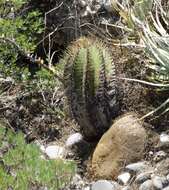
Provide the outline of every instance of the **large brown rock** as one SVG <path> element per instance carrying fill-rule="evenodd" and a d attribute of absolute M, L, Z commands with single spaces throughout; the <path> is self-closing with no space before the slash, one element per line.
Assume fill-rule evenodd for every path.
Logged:
<path fill-rule="evenodd" d="M 128 114 L 123 116 L 115 121 L 111 128 L 103 135 L 98 144 L 94 152 L 92 160 L 92 173 L 93 173 L 95 177 L 99 178 L 112 179 L 116 178 L 120 171 L 125 165 L 142 159 L 144 155 L 144 151 L 146 139 L 146 132 L 141 123 L 135 115 L 131 113 Z"/>

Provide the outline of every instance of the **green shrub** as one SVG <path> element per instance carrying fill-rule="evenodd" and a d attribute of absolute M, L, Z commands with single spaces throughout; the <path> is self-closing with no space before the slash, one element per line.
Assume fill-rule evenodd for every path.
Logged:
<path fill-rule="evenodd" d="M 23 134 L 21 133 L 16 134 L 9 130 L 1 126 L 0 129 L 0 151 L 1 155 L 0 160 L 0 189 L 9 189 L 10 187 L 15 190 L 28 190 L 33 189 L 34 186 L 37 189 L 41 187 L 46 187 L 50 190 L 56 190 L 60 188 L 63 188 L 66 184 L 70 182 L 71 177 L 75 174 L 75 168 L 76 168 L 74 163 L 70 161 L 56 160 L 47 160 L 41 157 L 41 153 L 38 146 L 34 144 L 26 144 Z"/>
<path fill-rule="evenodd" d="M 18 63 L 17 60 L 20 59 L 19 50 L 27 53 L 33 53 L 36 47 L 39 38 L 43 31 L 43 22 L 41 13 L 37 10 L 25 11 L 22 12 L 29 0 L 11 0 L 7 1 L 3 0 L 0 3 L 0 59 L 0 74 L 5 77 L 10 76 L 18 80 L 22 80 L 23 76 L 31 74 L 25 68 L 27 67 L 23 67 L 26 63 L 21 59 Z"/>

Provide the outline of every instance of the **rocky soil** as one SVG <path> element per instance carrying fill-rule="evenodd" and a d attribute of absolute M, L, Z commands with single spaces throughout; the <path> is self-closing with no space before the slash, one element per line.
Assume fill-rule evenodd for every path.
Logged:
<path fill-rule="evenodd" d="M 72 189 L 79 190 L 100 190 L 104 189 L 109 190 L 159 190 L 161 189 L 166 190 L 169 188 L 169 160 L 168 155 L 169 139 L 169 135 L 163 132 L 160 134 L 155 136 L 154 144 L 147 152 L 143 152 L 143 150 L 146 151 L 146 147 L 144 147 L 144 143 L 146 143 L 146 136 L 145 132 L 139 124 L 132 125 L 132 123 L 125 125 L 124 119 L 126 119 L 126 115 L 125 117 L 116 121 L 114 125 L 105 133 L 99 142 L 93 154 L 88 158 L 92 157 L 92 166 L 90 159 L 87 164 L 88 169 L 88 173 L 85 173 L 85 170 L 81 168 L 82 164 L 85 166 L 84 162 L 79 163 L 79 167 L 77 173 L 73 178 L 71 183 L 68 187 L 64 189 L 68 190 Z M 70 135 L 63 146 L 60 146 L 55 142 L 49 144 L 43 145 L 39 143 L 43 155 L 48 157 L 50 159 L 56 159 L 60 158 L 64 159 L 77 158 L 80 152 L 85 153 L 87 152 L 84 149 L 91 149 L 91 144 L 85 141 L 80 133 L 75 133 Z M 127 127 L 125 133 L 117 132 L 113 131 L 118 127 L 123 128 Z M 122 126 L 118 125 L 119 120 L 120 121 L 124 122 Z M 94 168 L 96 164 L 100 164 L 98 168 Z M 110 136 L 112 135 L 115 136 L 114 139 Z M 121 139 L 120 141 L 116 139 Z"/>
<path fill-rule="evenodd" d="M 158 103 L 154 102 L 156 96 L 152 95 L 154 91 L 140 84 L 127 82 L 119 79 L 119 87 L 121 90 L 119 97 L 121 106 L 118 119 L 112 122 L 112 126 L 102 137 L 99 142 L 90 143 L 85 141 L 79 130 L 77 124 L 66 116 L 55 112 L 49 112 L 50 108 L 56 107 L 64 112 L 64 97 L 60 88 L 53 89 L 53 91 L 36 94 L 26 93 L 22 91 L 22 86 L 16 86 L 11 78 L 0 81 L 4 90 L 4 94 L 0 98 L 1 112 L 0 117 L 4 118 L 9 127 L 15 126 L 14 129 L 24 131 L 27 141 L 31 142 L 33 141 L 40 146 L 43 156 L 52 159 L 74 159 L 77 163 L 78 167 L 77 174 L 74 176 L 70 185 L 63 190 L 161 190 L 169 190 L 169 152 L 168 115 L 157 117 L 148 118 L 141 122 L 139 118 L 157 106 L 160 100 L 158 100 Z M 118 42 L 123 35 L 123 31 L 114 26 L 121 20 L 115 9 L 114 11 L 109 0 L 72 0 L 70 1 L 59 1 L 50 8 L 55 8 L 47 14 L 47 25 L 49 30 L 45 32 L 49 34 L 55 30 L 52 34 L 53 41 L 61 53 L 60 48 L 64 49 L 68 43 L 82 35 L 87 35 L 96 36 L 102 38 L 112 50 L 117 70 L 117 77 L 128 77 L 140 79 L 144 79 L 147 71 L 144 66 L 147 60 L 143 52 L 135 47 L 122 48 L 111 44 L 114 41 Z"/>

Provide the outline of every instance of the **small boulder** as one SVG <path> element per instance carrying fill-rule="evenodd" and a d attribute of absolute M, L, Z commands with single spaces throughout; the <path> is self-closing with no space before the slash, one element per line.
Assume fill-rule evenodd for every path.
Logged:
<path fill-rule="evenodd" d="M 141 123 L 138 119 L 134 114 L 130 113 L 116 120 L 115 122 L 109 130 L 103 135 L 98 144 L 94 152 L 92 159 L 92 169 L 95 177 L 98 177 L 108 179 L 112 179 L 117 178 L 118 175 L 120 170 L 127 164 L 137 161 L 143 158 L 145 145 L 146 141 L 146 132 Z"/>

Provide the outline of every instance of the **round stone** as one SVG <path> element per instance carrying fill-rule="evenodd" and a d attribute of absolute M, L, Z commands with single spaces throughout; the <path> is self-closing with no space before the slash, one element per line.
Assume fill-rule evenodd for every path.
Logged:
<path fill-rule="evenodd" d="M 144 128 L 142 126 L 137 117 L 130 113 L 123 116 L 115 121 L 111 128 L 103 135 L 98 144 L 94 152 L 92 160 L 92 169 L 95 176 L 97 177 L 109 179 L 114 179 L 118 176 L 120 171 L 125 165 L 126 164 L 131 163 L 134 161 L 139 160 L 143 158 L 145 145 L 147 139 L 146 136 L 146 132 Z"/>
<path fill-rule="evenodd" d="M 63 147 L 56 145 L 50 145 L 46 147 L 45 152 L 50 159 L 54 159 L 63 158 L 65 154 L 65 149 Z"/>
<path fill-rule="evenodd" d="M 78 143 L 82 141 L 83 137 L 81 133 L 75 133 L 71 135 L 70 135 L 67 140 L 66 142 L 66 146 L 69 147 L 73 146 L 73 145 Z"/>
<path fill-rule="evenodd" d="M 114 185 L 116 184 L 109 182 L 111 181 L 104 180 L 100 180 L 95 182 L 94 182 L 91 187 L 91 190 L 117 190 L 117 185 Z"/>
<path fill-rule="evenodd" d="M 118 179 L 119 183 L 123 184 L 121 185 L 126 185 L 129 181 L 131 177 L 130 173 L 126 172 L 124 173 L 123 173 L 120 175 L 119 175 L 117 179 Z"/>
<path fill-rule="evenodd" d="M 160 136 L 160 140 L 161 144 L 169 144 L 169 135 L 164 133 L 163 132 Z"/>
<path fill-rule="evenodd" d="M 146 181 L 140 185 L 139 190 L 152 190 L 153 186 L 152 180 L 148 180 Z"/>

